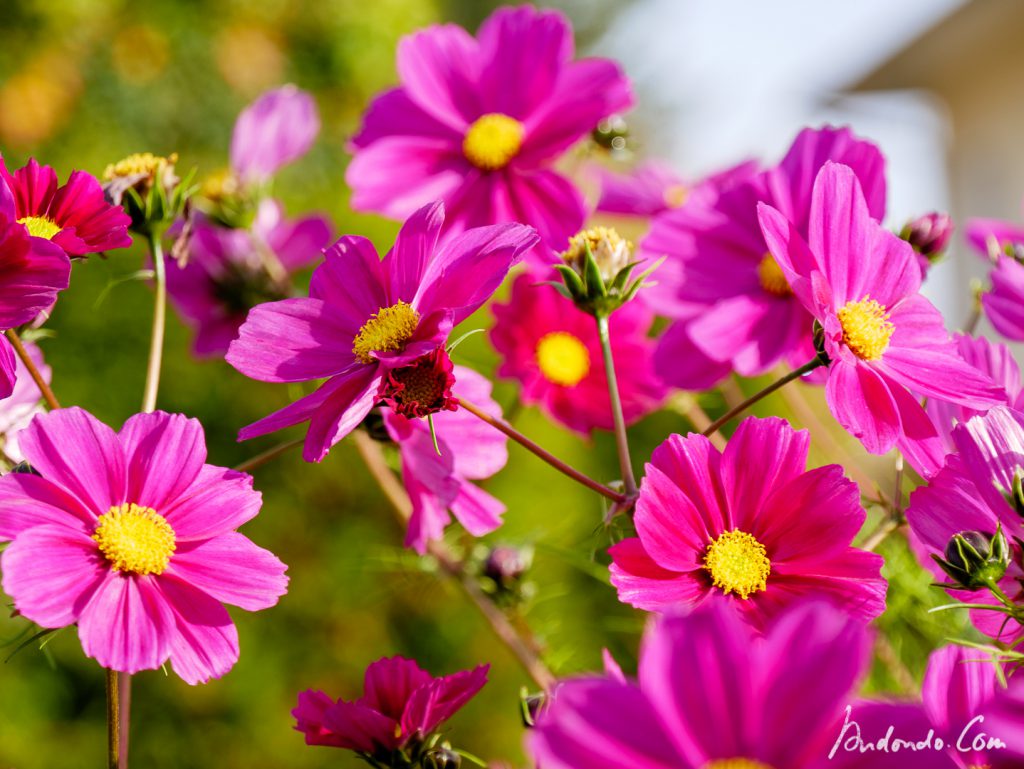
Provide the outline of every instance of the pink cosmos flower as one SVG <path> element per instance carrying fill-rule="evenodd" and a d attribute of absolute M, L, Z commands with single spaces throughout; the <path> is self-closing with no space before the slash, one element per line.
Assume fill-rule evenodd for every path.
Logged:
<path fill-rule="evenodd" d="M 913 492 L 907 512 L 907 519 L 917 546 L 926 553 L 943 557 L 948 543 L 955 534 L 973 531 L 992 536 L 999 527 L 1011 544 L 1024 537 L 1024 519 L 1011 502 L 1015 476 L 1024 472 L 1024 415 L 1001 405 L 958 426 L 953 430 L 953 440 L 958 453 L 947 456 L 943 468 L 931 478 L 929 483 Z M 1009 643 L 1024 636 L 1024 626 L 996 611 L 976 610 L 971 613 L 972 621 L 982 633 Z M 1000 585 L 1004 593 L 1019 603 L 1024 599 L 1024 566 L 1019 545 L 1012 545 L 1012 560 Z M 996 599 L 986 590 L 973 591 L 949 590 L 951 595 L 964 602 L 996 604 Z M 926 563 L 941 581 L 946 581 L 946 575 L 928 558 Z"/>
<path fill-rule="evenodd" d="M 117 433 L 80 408 L 68 408 L 37 416 L 18 438 L 25 458 L 40 475 L 12 473 L 0 478 L 0 540 L 13 540 L 2 554 L 3 588 L 22 615 L 45 628 L 60 628 L 76 623 L 84 652 L 104 667 L 127 673 L 158 668 L 169 659 L 176 674 L 192 685 L 226 674 L 239 658 L 237 631 L 222 602 L 252 611 L 271 607 L 286 590 L 285 564 L 234 530 L 257 514 L 262 501 L 249 475 L 207 464 L 203 430 L 197 420 L 161 412 L 134 415 Z"/>
<path fill-rule="evenodd" d="M 231 168 L 237 178 L 245 183 L 261 183 L 275 174 L 279 169 L 306 154 L 320 131 L 320 121 L 315 102 L 310 94 L 290 84 L 266 92 L 241 112 L 235 124 L 230 150 Z"/>
<path fill-rule="evenodd" d="M 272 198 L 260 202 L 251 231 L 221 227 L 196 214 L 189 242 L 188 261 L 182 268 L 172 257 L 167 257 L 167 284 L 171 301 L 196 333 L 193 349 L 197 356 L 224 355 L 251 307 L 262 302 L 286 298 L 292 294 L 291 275 L 319 258 L 331 235 L 331 225 L 326 217 L 317 215 L 291 220 L 285 218 L 281 204 Z"/>
<path fill-rule="evenodd" d="M 507 437 L 465 410 L 444 410 L 432 415 L 438 445 L 435 449 L 428 424 L 421 418 L 409 418 L 392 409 L 384 409 L 384 422 L 389 435 L 398 445 L 401 457 L 403 480 L 413 506 L 405 544 L 423 555 L 430 541 L 440 539 L 453 514 L 472 536 L 481 536 L 499 528 L 505 505 L 470 481 L 491 477 L 508 463 Z M 491 396 L 491 383 L 483 376 L 468 368 L 455 366 L 452 390 L 455 404 L 460 395 L 493 416 L 501 417 L 501 407 Z"/>
<path fill-rule="evenodd" d="M 641 648 L 637 680 L 629 679 L 616 670 L 602 676 L 571 679 L 561 683 L 527 740 L 527 750 L 543 769 L 821 769 L 829 767 L 879 768 L 877 754 L 829 753 L 844 722 L 844 709 L 868 665 L 871 638 L 862 623 L 832 606 L 810 602 L 792 608 L 777 618 L 763 638 L 720 604 L 712 604 L 687 615 L 660 617 L 650 625 Z M 895 766 L 911 769 L 935 768 L 934 753 L 906 753 Z"/>
<path fill-rule="evenodd" d="M 924 407 L 938 434 L 922 440 L 901 438 L 897 445 L 913 468 L 925 478 L 929 478 L 942 468 L 946 455 L 956 451 L 952 437 L 952 432 L 956 424 L 967 421 L 970 417 L 984 412 L 976 409 L 937 400 L 929 400 Z M 1020 369 L 1011 352 L 1005 345 L 994 343 L 983 337 L 973 337 L 958 333 L 954 335 L 958 352 L 966 362 L 989 377 L 1005 394 L 1004 404 L 1019 410 L 1024 407 Z"/>
<path fill-rule="evenodd" d="M 333 700 L 321 691 L 307 690 L 298 694 L 298 706 L 291 712 L 297 721 L 295 729 L 305 735 L 306 744 L 344 748 L 389 761 L 393 752 L 421 744 L 471 699 L 487 682 L 488 664 L 437 679 L 422 669 L 414 661 L 400 657 L 382 658 L 368 666 L 365 674 L 364 695 L 356 701 Z"/>
<path fill-rule="evenodd" d="M 990 379 L 960 358 L 937 309 L 919 293 L 922 275 L 911 246 L 886 230 L 872 217 L 856 174 L 849 167 L 827 161 L 816 178 L 811 199 L 807 241 L 800 232 L 800 225 L 789 220 L 783 212 L 764 203 L 758 204 L 759 216 L 768 247 L 796 297 L 823 327 L 823 345 L 830 362 L 827 370 L 826 397 L 830 410 L 841 425 L 861 441 L 869 452 L 879 454 L 889 451 L 899 438 L 920 439 L 935 432 L 916 396 L 935 398 L 982 410 L 1006 397 Z"/>
<path fill-rule="evenodd" d="M 880 576 L 882 557 L 849 546 L 866 519 L 856 484 L 845 478 L 838 464 L 806 471 L 809 443 L 808 431 L 794 431 L 783 418 L 746 418 L 721 453 L 703 435 L 672 436 L 656 450 L 646 468 L 634 516 L 638 537 L 626 539 L 611 547 L 611 578 L 621 601 L 652 612 L 695 606 L 705 602 L 726 604 L 746 620 L 760 628 L 787 606 L 809 595 L 831 600 L 853 615 L 869 620 L 884 612 L 886 583 Z"/>
<path fill-rule="evenodd" d="M 509 302 L 492 306 L 496 322 L 490 333 L 491 342 L 504 359 L 498 370 L 499 376 L 517 379 L 521 384 L 520 398 L 526 405 L 538 404 L 549 417 L 580 434 L 587 435 L 595 429 L 612 430 L 613 420 L 599 337 L 594 317 L 578 309 L 550 286 L 538 285 L 535 277 L 525 273 L 514 280 Z M 610 336 L 625 419 L 629 424 L 635 422 L 658 407 L 665 395 L 664 387 L 654 373 L 651 361 L 653 344 L 647 335 L 654 317 L 641 303 L 634 301 L 624 305 L 610 316 Z"/>
<path fill-rule="evenodd" d="M 85 171 L 73 171 L 65 185 L 58 187 L 57 175 L 52 167 L 39 165 L 35 159 L 30 159 L 27 165 L 11 174 L 0 156 L 0 178 L 13 194 L 14 219 L 24 225 L 30 235 L 52 241 L 70 257 L 127 247 L 132 241 L 126 230 L 132 221 L 122 208 L 110 205 L 105 198 L 99 181 Z"/>
<path fill-rule="evenodd" d="M 313 273 L 309 298 L 293 298 L 255 306 L 229 348 L 226 360 L 246 376 L 269 382 L 296 382 L 328 378 L 315 392 L 241 430 L 241 441 L 309 420 L 303 458 L 320 462 L 332 446 L 355 428 L 384 395 L 388 371 L 406 366 L 443 345 L 453 326 L 466 318 L 490 297 L 510 269 L 537 240 L 535 230 L 515 223 L 472 229 L 438 247 L 438 237 L 444 221 L 444 206 L 438 202 L 418 210 L 403 226 L 391 251 L 381 260 L 371 242 L 359 236 L 344 236 L 325 251 L 325 261 Z"/>
<path fill-rule="evenodd" d="M 599 169 L 600 195 L 596 208 L 598 212 L 627 215 L 651 217 L 682 205 L 688 197 L 688 187 L 673 169 L 660 162 L 652 161 L 641 165 L 629 173 L 621 174 Z"/>
<path fill-rule="evenodd" d="M 795 295 L 766 242 L 758 221 L 757 206 L 763 202 L 781 211 L 803 238 L 807 237 L 811 214 L 812 184 L 825 161 L 836 160 L 852 167 L 867 196 L 868 213 L 879 221 L 885 213 L 884 159 L 875 145 L 857 138 L 847 127 L 802 130 L 779 165 L 756 174 L 751 163 L 726 178 L 720 193 L 702 198 L 694 197 L 687 205 L 655 217 L 650 233 L 640 244 L 640 255 L 651 258 L 669 257 L 657 272 L 658 285 L 643 293 L 658 313 L 676 320 L 661 338 L 654 363 L 666 383 L 693 391 L 711 387 L 733 371 L 745 376 L 758 376 L 784 361 L 794 369 L 813 358 L 812 318 Z"/>
<path fill-rule="evenodd" d="M 998 332 L 1007 338 L 1016 341 L 1024 341 L 1024 265 L 1020 262 L 1024 255 L 1024 226 L 993 219 L 972 219 L 967 222 L 966 234 L 969 244 L 980 253 L 990 258 L 995 263 L 989 279 L 993 282 L 991 288 L 982 295 L 982 306 L 986 316 Z"/>
<path fill-rule="evenodd" d="M 16 378 L 13 390 L 10 396 L 0 401 L 0 436 L 2 436 L 3 453 L 7 458 L 16 463 L 24 459 L 18 443 L 18 433 L 27 427 L 35 415 L 44 412 L 41 392 L 21 359 L 16 358 Z M 30 358 L 45 381 L 50 385 L 52 378 L 52 370 L 45 362 L 38 346 L 31 342 L 22 342 Z"/>
<path fill-rule="evenodd" d="M 17 221 L 16 200 L 7 185 L 0 178 L 0 330 L 6 330 L 30 323 L 55 303 L 58 292 L 68 287 L 71 267 L 68 257 L 59 246 L 45 239 L 31 236 L 27 228 Z M 15 386 L 16 372 L 15 352 L 6 338 L 0 335 L 0 399 L 10 396 Z"/>
<path fill-rule="evenodd" d="M 345 177 L 353 190 L 352 207 L 401 219 L 431 200 L 443 199 L 449 211 L 446 229 L 456 233 L 472 227 L 518 220 L 539 230 L 548 262 L 582 226 L 586 212 L 580 192 L 552 166 L 569 147 L 589 134 L 603 118 L 632 106 L 633 97 L 628 81 L 615 63 L 601 59 L 573 60 L 572 29 L 559 12 L 524 7 L 499 9 L 483 23 L 476 39 L 455 25 L 434 26 L 403 39 L 398 47 L 397 66 L 401 85 L 377 97 L 372 103 L 352 144 L 353 158 Z"/>

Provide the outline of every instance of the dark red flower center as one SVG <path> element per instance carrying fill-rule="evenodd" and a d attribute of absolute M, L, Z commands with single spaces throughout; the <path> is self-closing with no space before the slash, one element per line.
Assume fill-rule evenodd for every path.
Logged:
<path fill-rule="evenodd" d="M 459 402 L 452 394 L 452 387 L 455 382 L 451 360 L 443 348 L 439 348 L 433 352 L 418 359 L 410 365 L 390 370 L 383 380 L 378 395 L 379 399 L 398 413 L 409 418 L 419 418 L 445 410 L 456 410 Z"/>

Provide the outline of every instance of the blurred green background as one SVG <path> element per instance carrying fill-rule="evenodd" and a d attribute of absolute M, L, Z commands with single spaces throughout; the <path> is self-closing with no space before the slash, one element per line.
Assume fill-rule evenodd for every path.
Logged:
<path fill-rule="evenodd" d="M 157 0 L 146 4 L 97 0 L 19 0 L 4 3 L 0 40 L 0 149 L 13 169 L 33 155 L 63 176 L 76 167 L 100 174 L 107 163 L 135 151 L 180 152 L 180 167 L 197 166 L 201 176 L 225 167 L 233 118 L 262 90 L 289 81 L 315 93 L 324 127 L 312 153 L 279 175 L 275 189 L 292 214 L 315 209 L 331 214 L 340 233 L 368 234 L 384 252 L 396 231 L 396 224 L 350 212 L 343 180 L 346 141 L 371 95 L 394 82 L 394 47 L 401 34 L 442 19 L 474 27 L 494 6 L 491 2 L 292 0 Z M 365 664 L 384 655 L 404 653 L 439 675 L 491 661 L 491 683 L 450 725 L 458 746 L 491 760 L 522 767 L 518 690 L 530 681 L 457 587 L 399 546 L 403 535 L 353 447 L 344 442 L 320 465 L 308 465 L 293 452 L 254 472 L 265 501 L 262 513 L 244 532 L 290 564 L 291 588 L 277 608 L 254 614 L 237 611 L 242 657 L 228 677 L 196 688 L 155 670 L 135 677 L 132 706 L 132 764 L 137 767 L 304 767 L 361 765 L 345 752 L 304 746 L 289 717 L 298 691 L 310 687 L 348 698 L 359 696 Z M 610 534 L 601 529 L 601 502 L 514 446 L 508 468 L 485 485 L 509 506 L 505 525 L 489 542 L 535 545 L 534 598 L 519 609 L 544 645 L 546 661 L 560 674 L 598 669 L 603 646 L 631 670 L 644 617 L 617 602 L 603 566 Z M 59 300 L 42 350 L 54 370 L 54 388 L 63 403 L 81 405 L 115 427 L 139 408 L 151 314 L 151 292 L 140 282 L 117 283 L 143 265 L 140 247 L 75 264 L 71 287 Z M 55 635 L 42 652 L 33 644 L 0 666 L 0 768 L 102 766 L 105 745 L 103 673 L 81 650 L 72 629 Z M 220 361 L 196 363 L 189 354 L 190 333 L 171 315 L 159 407 L 198 417 L 205 426 L 211 462 L 231 466 L 294 434 L 236 444 L 236 430 L 294 398 L 288 387 L 251 382 Z M 887 544 L 893 610 L 881 621 L 888 638 L 870 683 L 871 689 L 899 692 L 921 674 L 926 651 L 956 629 L 925 612 L 939 597 L 897 537 Z M 587 443 L 549 424 L 534 410 L 516 411 L 517 426 L 592 476 L 615 478 L 618 464 L 608 435 Z M 686 419 L 667 409 L 631 430 L 637 466 L 668 433 L 688 430 Z M 497 360 L 481 334 L 460 347 L 456 359 L 491 375 Z M 30 632 L 28 623 L 0 611 L 2 657 Z M 868 471 L 889 485 L 892 462 L 873 459 Z M 496 395 L 508 410 L 515 403 L 515 386 L 502 382 Z M 790 413 L 784 400 L 764 402 L 760 413 Z M 703 404 L 712 412 L 720 408 L 720 396 L 708 395 Z M 832 430 L 860 461 L 865 455 Z M 490 317 L 483 311 L 470 324 L 486 325 Z M 806 390 L 820 412 L 820 393 Z M 819 452 L 817 463 L 837 460 Z"/>

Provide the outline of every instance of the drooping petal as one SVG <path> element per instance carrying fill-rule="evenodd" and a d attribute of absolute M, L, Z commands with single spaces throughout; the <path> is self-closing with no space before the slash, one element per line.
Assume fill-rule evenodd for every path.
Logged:
<path fill-rule="evenodd" d="M 319 462 L 325 457 L 330 448 L 359 425 L 375 404 L 381 377 L 372 366 L 358 367 L 348 374 L 337 377 L 332 381 L 332 391 L 310 417 L 310 424 L 303 450 L 303 458 L 310 462 Z"/>
<path fill-rule="evenodd" d="M 231 531 L 207 540 L 180 545 L 173 556 L 168 571 L 219 601 L 251 611 L 261 610 L 274 605 L 287 589 L 288 579 L 285 575 L 286 566 L 272 553 L 257 546 L 241 533 Z"/>
<path fill-rule="evenodd" d="M 832 413 L 842 426 L 861 441 L 868 451 L 875 454 L 885 453 L 893 446 L 900 435 L 900 419 L 896 404 L 890 391 L 883 379 L 868 366 L 839 360 L 831 366 L 826 387 L 826 399 Z"/>

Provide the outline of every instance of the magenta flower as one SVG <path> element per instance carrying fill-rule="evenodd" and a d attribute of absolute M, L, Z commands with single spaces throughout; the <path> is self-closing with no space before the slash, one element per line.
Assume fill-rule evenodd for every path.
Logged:
<path fill-rule="evenodd" d="M 344 748 L 388 761 L 393 752 L 421 743 L 468 702 L 486 684 L 489 665 L 482 665 L 472 670 L 436 678 L 420 668 L 415 661 L 400 657 L 382 658 L 368 666 L 365 674 L 364 695 L 356 701 L 333 700 L 321 691 L 308 690 L 298 694 L 298 706 L 291 712 L 297 721 L 295 729 L 305 735 L 306 744 Z"/>
<path fill-rule="evenodd" d="M 42 312 L 49 309 L 55 302 L 59 292 L 68 287 L 71 267 L 68 257 L 59 246 L 42 238 L 31 236 L 27 228 L 17 221 L 16 202 L 10 189 L 0 179 L 0 330 L 6 330 L 30 323 Z M 0 335 L 0 399 L 10 396 L 15 386 L 16 372 L 15 352 L 6 338 Z"/>
<path fill-rule="evenodd" d="M 13 218 L 24 225 L 30 235 L 51 241 L 58 246 L 70 257 L 127 247 L 132 241 L 126 230 L 132 221 L 122 208 L 110 205 L 106 200 L 100 182 L 84 171 L 73 171 L 65 185 L 59 187 L 55 171 L 50 166 L 40 166 L 35 159 L 30 159 L 27 165 L 11 174 L 0 156 L 0 178 L 9 187 L 13 197 L 14 211 Z"/>
<path fill-rule="evenodd" d="M 560 684 L 527 741 L 527 750 L 543 769 L 815 769 L 884 766 L 875 754 L 829 754 L 844 721 L 844 711 L 869 662 L 870 636 L 862 623 L 832 606 L 810 602 L 790 609 L 774 621 L 763 638 L 720 604 L 707 606 L 690 614 L 660 617 L 650 625 L 641 648 L 637 680 L 628 679 L 617 673 L 568 680 Z M 909 769 L 938 766 L 932 754 L 901 754 L 899 766 Z"/>
<path fill-rule="evenodd" d="M 1012 502 L 1015 476 L 1024 469 L 1024 415 L 1001 405 L 958 426 L 953 430 L 953 440 L 958 453 L 947 456 L 943 467 L 927 484 L 913 492 L 907 512 L 907 519 L 917 544 L 924 552 L 942 557 L 951 538 L 958 533 L 976 531 L 991 537 L 999 528 L 1011 543 L 1024 537 L 1024 520 Z M 975 610 L 971 615 L 973 623 L 982 633 L 1009 643 L 1024 636 L 1024 626 L 1000 613 L 986 610 Z M 999 585 L 1005 594 L 1019 603 L 1024 599 L 1024 566 L 1019 545 L 1013 545 L 1011 563 Z M 975 591 L 949 590 L 950 594 L 963 602 L 996 604 L 996 599 L 986 590 Z M 927 563 L 937 577 L 944 580 L 946 575 L 929 558 Z"/>
<path fill-rule="evenodd" d="M 1016 341 L 1024 341 L 1024 265 L 1020 262 L 1024 255 L 1024 226 L 993 219 L 973 219 L 968 221 L 965 229 L 968 242 L 976 250 L 995 262 L 990 276 L 992 287 L 982 295 L 982 306 L 985 314 L 996 330 L 1006 338 Z"/>
<path fill-rule="evenodd" d="M 504 360 L 498 370 L 499 376 L 516 379 L 521 383 L 520 399 L 527 405 L 539 404 L 548 417 L 585 436 L 595 429 L 612 430 L 613 420 L 599 337 L 593 317 L 577 308 L 550 286 L 538 285 L 536 277 L 525 273 L 514 280 L 509 302 L 492 306 L 496 322 L 490 333 L 491 342 Z M 654 374 L 651 362 L 653 343 L 647 335 L 653 320 L 652 314 L 640 302 L 628 302 L 610 316 L 610 336 L 625 419 L 629 424 L 635 422 L 658 407 L 665 395 L 665 388 Z"/>
<path fill-rule="evenodd" d="M 747 417 L 721 454 L 704 435 L 672 436 L 655 451 L 646 469 L 634 515 L 638 537 L 626 539 L 611 547 L 611 578 L 621 601 L 652 612 L 707 603 L 724 603 L 759 628 L 789 605 L 808 596 L 829 599 L 860 618 L 869 620 L 884 612 L 886 583 L 880 575 L 882 557 L 849 546 L 866 519 L 856 484 L 845 478 L 838 464 L 806 471 L 809 443 L 807 431 L 794 431 L 784 419 Z"/>
<path fill-rule="evenodd" d="M 472 536 L 482 536 L 498 528 L 506 508 L 501 502 L 471 482 L 489 477 L 504 467 L 508 460 L 507 437 L 465 410 L 446 410 L 433 414 L 433 421 L 439 447 L 435 450 L 428 426 L 424 419 L 408 418 L 393 409 L 384 409 L 384 421 L 389 435 L 398 445 L 401 457 L 403 480 L 413 506 L 405 544 L 423 555 L 430 541 L 440 539 L 453 514 Z M 454 368 L 453 404 L 460 395 L 495 417 L 501 417 L 501 407 L 491 396 L 491 383 L 477 372 L 459 366 Z"/>
<path fill-rule="evenodd" d="M 16 358 L 16 379 L 11 395 L 0 401 L 0 436 L 2 436 L 2 453 L 10 460 L 16 463 L 24 459 L 18 443 L 18 434 L 29 425 L 35 415 L 44 412 L 41 392 L 21 359 Z M 45 381 L 50 385 L 52 377 L 52 370 L 45 362 L 38 346 L 31 342 L 22 342 L 30 358 Z"/>
<path fill-rule="evenodd" d="M 951 434 L 956 424 L 967 421 L 971 417 L 984 412 L 979 410 L 938 400 L 929 400 L 924 407 L 936 430 L 936 434 L 919 440 L 901 438 L 897 445 L 913 468 L 925 478 L 930 478 L 943 466 L 946 455 L 956 451 Z M 991 342 L 983 337 L 973 337 L 958 333 L 954 335 L 958 352 L 967 363 L 987 376 L 1006 393 L 1003 404 L 1018 409 L 1024 408 L 1020 368 L 1014 359 L 1011 351 L 1005 345 Z"/>
<path fill-rule="evenodd" d="M 717 194 L 693 198 L 687 205 L 654 218 L 650 234 L 640 243 L 642 257 L 669 257 L 657 272 L 658 285 L 643 294 L 658 313 L 675 320 L 661 338 L 655 361 L 659 373 L 668 384 L 687 389 L 707 389 L 734 371 L 744 376 L 758 376 L 783 362 L 795 368 L 813 358 L 812 318 L 795 295 L 766 242 L 758 221 L 757 206 L 763 202 L 781 211 L 803 238 L 807 237 L 811 213 L 812 185 L 824 162 L 835 159 L 852 167 L 866 193 L 869 214 L 880 221 L 885 211 L 884 159 L 874 144 L 856 138 L 847 127 L 802 130 L 780 164 L 757 174 L 749 163 L 725 178 Z"/>
<path fill-rule="evenodd" d="M 625 175 L 599 169 L 600 195 L 596 208 L 597 212 L 650 217 L 683 205 L 689 194 L 688 185 L 666 164 L 654 161 L 643 164 Z"/>
<path fill-rule="evenodd" d="M 990 379 L 960 358 L 937 309 L 919 293 L 921 274 L 913 249 L 874 220 L 853 169 L 828 161 L 815 179 L 810 208 L 809 240 L 803 239 L 798 224 L 790 221 L 782 211 L 761 202 L 759 215 L 769 249 L 796 297 L 823 327 L 823 346 L 829 360 L 825 397 L 835 418 L 872 453 L 880 454 L 889 450 L 902 435 L 915 440 L 935 433 L 917 397 L 924 396 L 981 409 L 1001 402 L 1001 391 Z"/>
<path fill-rule="evenodd" d="M 547 254 L 564 249 L 570 237 L 582 228 L 586 212 L 579 190 L 552 167 L 571 145 L 588 135 L 604 117 L 631 107 L 633 98 L 628 81 L 615 63 L 601 59 L 573 60 L 572 29 L 559 12 L 524 7 L 499 9 L 483 23 L 476 39 L 455 25 L 434 26 L 405 38 L 399 44 L 397 66 L 401 85 L 380 95 L 372 103 L 352 144 L 353 158 L 345 177 L 353 190 L 352 207 L 401 220 L 432 199 L 443 199 L 449 211 L 446 229 L 455 232 L 482 225 L 518 221 L 537 227 Z"/>
<path fill-rule="evenodd" d="M 290 84 L 266 92 L 241 112 L 235 123 L 230 152 L 231 168 L 237 178 L 246 183 L 261 183 L 275 174 L 279 169 L 306 154 L 320 131 L 320 122 L 315 102 L 310 94 Z"/>
<path fill-rule="evenodd" d="M 452 327 L 466 318 L 490 297 L 510 269 L 538 239 L 533 229 L 515 223 L 472 229 L 438 247 L 437 243 L 444 219 L 444 206 L 438 202 L 416 211 L 403 226 L 391 251 L 381 260 L 370 241 L 357 236 L 344 236 L 325 251 L 325 261 L 313 273 L 309 298 L 293 298 L 255 306 L 229 348 L 226 361 L 248 377 L 269 382 L 297 382 L 328 378 L 315 392 L 245 428 L 238 435 L 243 440 L 309 420 L 303 457 L 308 461 L 321 461 L 329 449 L 359 424 L 376 402 L 387 396 L 387 372 L 406 366 L 443 345 Z"/>
<path fill-rule="evenodd" d="M 257 515 L 262 499 L 246 474 L 207 464 L 204 431 L 197 420 L 161 412 L 134 415 L 117 433 L 80 408 L 68 408 L 38 416 L 18 437 L 23 454 L 40 476 L 14 473 L 0 478 L 0 540 L 13 540 L 2 554 L 3 588 L 22 615 L 45 628 L 60 628 L 76 623 L 84 652 L 106 668 L 128 673 L 158 668 L 169 659 L 175 672 L 190 685 L 226 674 L 238 659 L 238 633 L 222 602 L 253 611 L 271 607 L 286 590 L 285 564 L 234 529 Z"/>
<path fill-rule="evenodd" d="M 251 231 L 223 228 L 196 214 L 189 243 L 188 260 L 182 268 L 173 258 L 167 257 L 167 284 L 171 301 L 196 333 L 193 349 L 197 356 L 224 355 L 252 307 L 262 302 L 283 299 L 292 294 L 291 275 L 319 258 L 331 238 L 331 226 L 326 216 L 314 215 L 294 220 L 286 219 L 279 201 L 266 199 L 260 203 Z"/>

